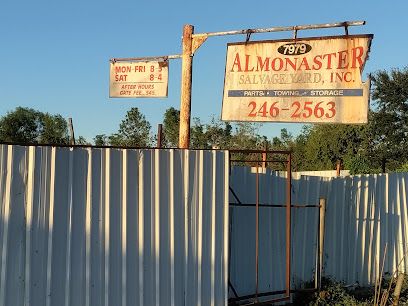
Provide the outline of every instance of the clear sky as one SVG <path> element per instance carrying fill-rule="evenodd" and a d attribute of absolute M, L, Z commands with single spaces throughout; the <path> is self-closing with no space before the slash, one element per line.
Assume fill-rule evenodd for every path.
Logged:
<path fill-rule="evenodd" d="M 341 1 L 224 1 L 217 0 L 194 1 L 164 1 L 124 0 L 120 1 L 88 0 L 53 1 L 49 0 L 2 0 L 0 12 L 0 51 L 2 72 L 0 76 L 0 114 L 2 115 L 18 106 L 30 107 L 42 111 L 73 118 L 76 136 L 82 135 L 90 141 L 97 134 L 116 132 L 129 107 L 138 107 L 151 123 L 154 133 L 168 107 L 179 108 L 181 61 L 173 59 L 170 63 L 168 99 L 109 99 L 109 59 L 115 57 L 133 57 L 181 54 L 181 37 L 183 25 L 188 23 L 195 26 L 195 33 L 336 22 L 351 20 L 366 20 L 367 26 L 349 28 L 350 34 L 370 33 L 374 34 L 370 57 L 364 72 L 364 80 L 367 73 L 381 69 L 402 68 L 407 65 L 408 2 L 404 0 L 392 1 L 345 0 Z M 208 122 L 213 115 L 219 118 L 221 111 L 226 46 L 228 42 L 245 41 L 245 36 L 210 37 L 197 52 L 194 58 L 193 74 L 192 117 L 200 117 L 203 122 Z M 270 137 L 278 134 L 283 126 L 295 134 L 300 130 L 300 124 L 284 124 L 266 123 L 259 132 Z M 344 29 L 331 29 L 299 32 L 298 37 L 344 34 Z M 291 32 L 283 33 L 253 34 L 250 40 L 257 40 L 293 37 Z"/>

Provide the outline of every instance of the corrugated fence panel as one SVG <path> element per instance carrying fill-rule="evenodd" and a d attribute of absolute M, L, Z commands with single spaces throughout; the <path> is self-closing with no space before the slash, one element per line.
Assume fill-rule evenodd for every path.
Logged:
<path fill-rule="evenodd" d="M 113 306 L 140 305 L 227 305 L 228 248 L 228 194 L 229 176 L 228 153 L 221 151 L 153 150 L 42 147 L 1 145 L 0 150 L 0 271 L 0 306 L 13 305 L 58 305 Z"/>
<path fill-rule="evenodd" d="M 389 273 L 398 269 L 408 272 L 408 260 L 405 255 L 408 251 L 408 210 L 407 205 L 408 173 L 399 173 L 343 177 L 328 177 L 306 176 L 294 172 L 292 183 L 292 203 L 299 205 L 319 204 L 319 198 L 326 198 L 327 207 L 325 224 L 324 275 L 349 284 L 359 283 L 361 285 L 373 284 L 379 272 L 386 245 L 387 251 L 384 271 Z M 261 207 L 259 226 L 260 237 L 259 256 L 259 293 L 284 289 L 285 265 L 285 212 L 283 208 L 269 208 Z M 239 207 L 235 206 L 230 209 L 231 227 L 231 239 L 230 280 L 239 296 L 255 293 L 255 209 L 251 207 Z M 291 257 L 292 267 L 291 280 L 294 287 L 300 286 L 304 282 L 312 280 L 316 264 L 316 248 L 318 232 L 318 208 L 292 208 L 292 252 Z M 259 202 L 265 204 L 285 204 L 285 174 L 259 169 Z M 256 168 L 232 167 L 230 186 L 243 204 L 254 204 L 256 197 Z M 230 202 L 238 203 L 234 196 L 230 192 Z"/>
<path fill-rule="evenodd" d="M 408 243 L 407 228 L 408 224 L 407 209 L 407 193 L 408 173 L 394 173 L 389 174 L 358 176 L 347 178 L 335 178 L 330 181 L 331 188 L 328 195 L 325 249 L 326 256 L 325 267 L 325 274 L 352 284 L 357 282 L 362 285 L 374 283 L 377 276 L 380 272 L 380 267 L 386 246 L 387 250 L 384 272 L 392 272 L 399 269 L 408 273 L 408 263 L 405 255 L 408 250 Z"/>

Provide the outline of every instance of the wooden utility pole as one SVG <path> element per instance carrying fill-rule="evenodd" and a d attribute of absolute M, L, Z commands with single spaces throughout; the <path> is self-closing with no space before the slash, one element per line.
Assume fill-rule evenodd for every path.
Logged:
<path fill-rule="evenodd" d="M 179 141 L 179 148 L 189 148 L 190 132 L 191 99 L 192 77 L 192 68 L 193 56 L 192 43 L 193 41 L 192 36 L 194 32 L 194 27 L 191 25 L 185 25 L 183 29 L 182 46 L 182 68 L 181 91 L 180 120 Z"/>
<path fill-rule="evenodd" d="M 163 136 L 162 128 L 162 124 L 158 124 L 157 141 L 157 148 L 162 148 Z"/>
<path fill-rule="evenodd" d="M 337 160 L 336 167 L 336 175 L 338 178 L 341 174 L 341 161 L 339 160 Z"/>
<path fill-rule="evenodd" d="M 71 145 L 75 145 L 75 139 L 74 130 L 72 118 L 68 118 L 68 122 L 70 133 L 70 143 Z"/>

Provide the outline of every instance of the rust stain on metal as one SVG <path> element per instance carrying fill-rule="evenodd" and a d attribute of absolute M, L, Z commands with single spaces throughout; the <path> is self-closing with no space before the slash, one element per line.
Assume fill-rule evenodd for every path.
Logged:
<path fill-rule="evenodd" d="M 268 28 L 250 29 L 238 30 L 215 32 L 210 32 L 193 34 L 193 39 L 202 36 L 208 36 L 206 37 L 214 36 L 233 35 L 246 34 L 250 31 L 252 33 L 257 33 L 280 32 L 284 31 L 305 30 L 309 30 L 327 28 L 332 28 L 349 26 L 361 26 L 367 23 L 364 21 L 348 21 L 342 22 L 319 24 L 299 25 L 294 26 L 274 27 Z"/>
<path fill-rule="evenodd" d="M 203 35 L 205 36 L 193 37 L 192 40 L 192 53 L 194 54 L 197 49 L 207 40 L 208 36 Z"/>
<path fill-rule="evenodd" d="M 169 66 L 169 63 L 167 59 L 162 60 L 164 61 L 159 61 L 158 63 L 160 68 L 164 68 Z"/>

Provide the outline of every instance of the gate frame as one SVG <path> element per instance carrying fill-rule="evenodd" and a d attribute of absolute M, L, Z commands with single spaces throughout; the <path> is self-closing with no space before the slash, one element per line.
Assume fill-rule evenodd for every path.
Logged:
<path fill-rule="evenodd" d="M 291 290 L 291 256 L 292 244 L 291 221 L 292 208 L 320 208 L 319 216 L 322 204 L 316 205 L 293 205 L 291 192 L 292 182 L 292 152 L 284 150 L 229 150 L 230 172 L 231 174 L 231 167 L 233 163 L 255 164 L 256 168 L 256 200 L 255 204 L 251 203 L 242 203 L 234 191 L 230 186 L 229 189 L 235 199 L 238 203 L 229 202 L 229 206 L 251 207 L 255 207 L 256 211 L 255 234 L 255 261 L 256 266 L 255 270 L 256 284 L 255 294 L 240 296 L 239 297 L 229 278 L 228 285 L 236 297 L 228 300 L 232 303 L 251 299 L 255 298 L 255 302 L 251 302 L 243 305 L 269 305 L 272 303 L 287 301 L 291 299 L 291 293 L 299 291 L 317 291 L 319 286 L 317 281 L 315 288 L 296 290 Z M 281 208 L 285 208 L 286 213 L 285 232 L 286 239 L 285 277 L 285 289 L 271 292 L 259 292 L 259 283 L 258 285 L 259 274 L 259 207 Z M 259 201 L 259 168 L 266 168 L 267 163 L 280 164 L 284 164 L 286 171 L 286 186 L 285 190 L 286 196 L 284 205 L 262 204 Z M 250 157 L 255 154 L 260 156 L 260 159 L 252 159 L 246 158 L 234 159 L 231 155 L 235 153 L 243 153 Z M 259 297 L 271 297 L 275 295 L 283 295 L 283 297 L 269 299 L 260 301 Z M 286 159 L 273 158 L 277 155 L 285 155 Z M 231 255 L 231 243 L 228 249 Z M 319 265 L 321 264 L 318 260 L 315 264 Z M 268 155 L 273 157 L 268 160 Z M 319 273 L 319 278 L 321 277 L 321 273 Z"/>

